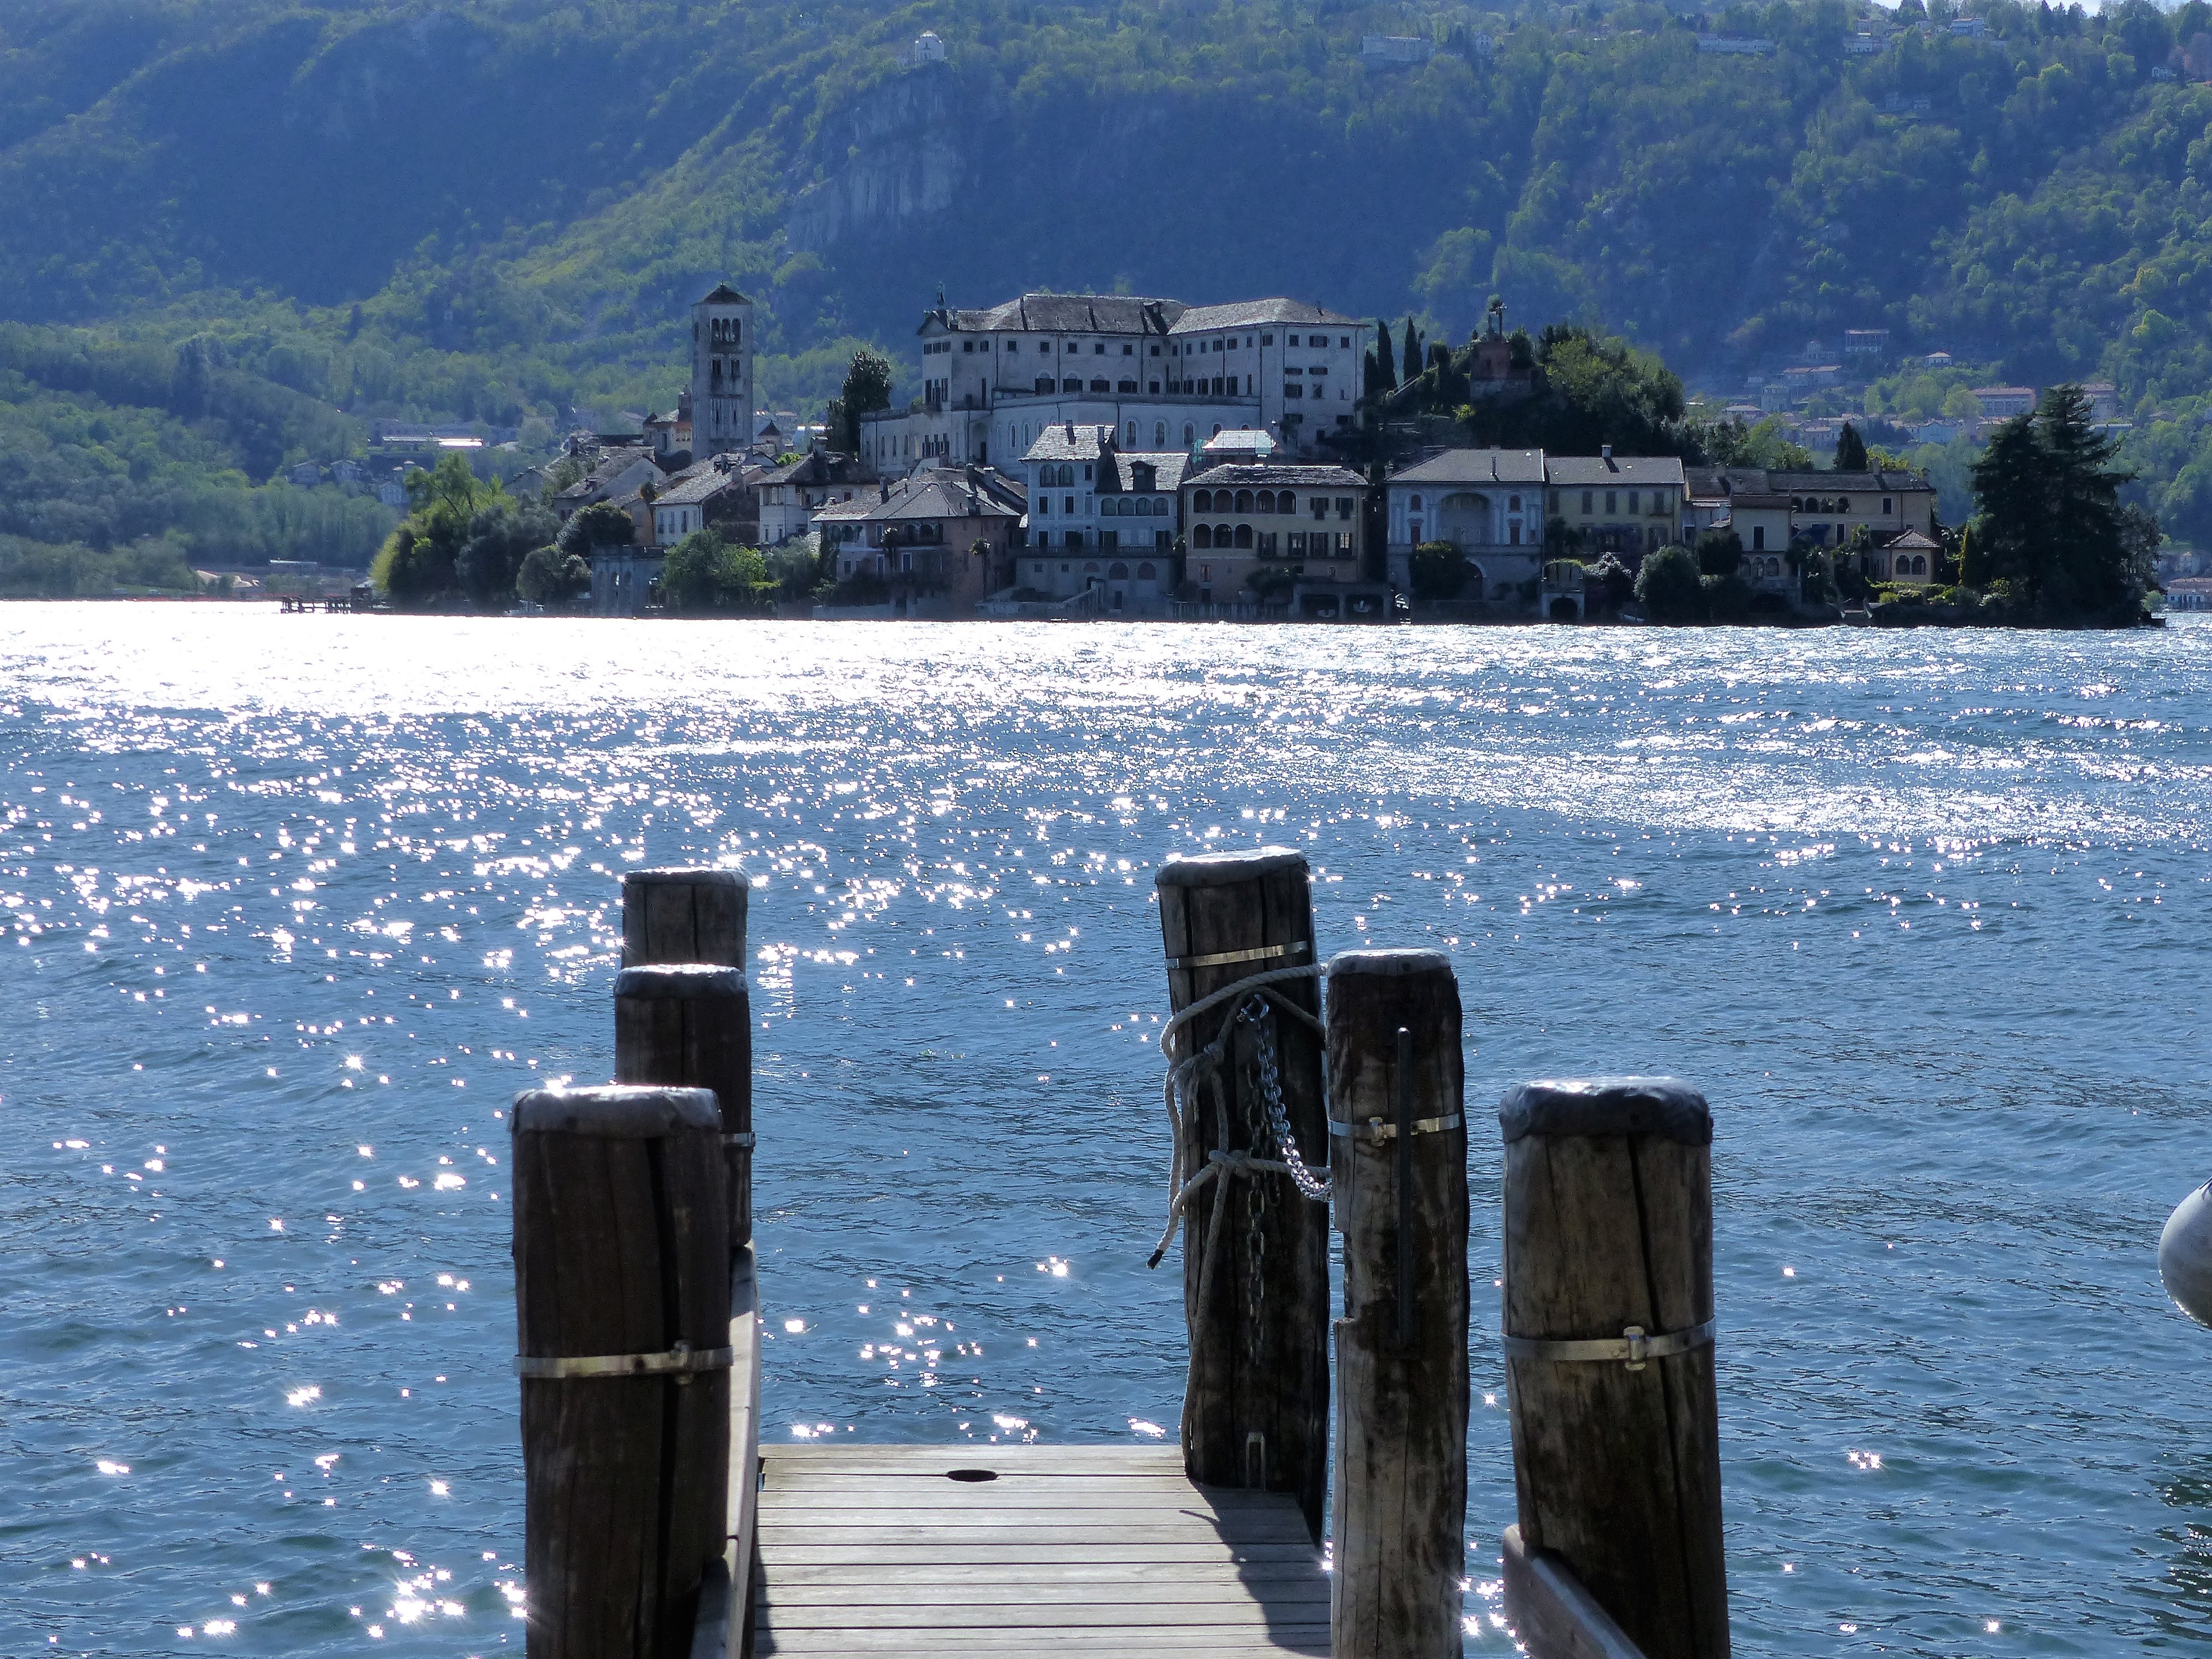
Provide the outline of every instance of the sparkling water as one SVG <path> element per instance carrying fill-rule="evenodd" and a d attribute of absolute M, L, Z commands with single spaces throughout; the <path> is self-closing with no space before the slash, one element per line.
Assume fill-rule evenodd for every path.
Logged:
<path fill-rule="evenodd" d="M 1151 874 L 1173 852 L 1279 842 L 1309 853 L 1322 946 L 1424 945 L 1451 952 L 1464 996 L 1474 1196 L 1469 1650 L 1504 1652 L 1496 1540 L 1514 1504 L 1496 1311 L 1500 1151 L 1489 1109 L 1514 1080 L 1597 1070 L 1676 1073 L 1714 1103 L 1721 1413 L 1735 1641 L 1740 1654 L 2112 1655 L 2212 1639 L 2212 1339 L 2166 1304 L 2154 1274 L 2158 1227 L 2212 1163 L 2203 1109 L 2212 625 L 2136 634 L 688 623 L 280 617 L 260 606 L 0 607 L 1 1398 L 9 1499 L 0 1511 L 0 1653 L 477 1654 L 521 1645 L 522 1520 L 504 1108 L 520 1087 L 608 1077 L 623 869 L 718 861 L 750 872 L 769 1439 L 1172 1442 L 1184 1357 L 1177 1259 L 1146 1272 L 1167 1195 L 1157 1037 L 1166 996 Z"/>

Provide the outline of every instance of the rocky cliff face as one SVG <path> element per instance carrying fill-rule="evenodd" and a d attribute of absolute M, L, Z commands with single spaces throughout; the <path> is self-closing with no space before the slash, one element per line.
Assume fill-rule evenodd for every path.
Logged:
<path fill-rule="evenodd" d="M 948 67 L 930 66 L 880 84 L 823 125 L 817 147 L 823 175 L 794 198 L 787 223 L 787 245 L 795 252 L 823 252 L 848 240 L 881 236 L 910 219 L 950 208 L 970 168 L 958 135 L 971 124 L 956 118 L 958 82 Z"/>

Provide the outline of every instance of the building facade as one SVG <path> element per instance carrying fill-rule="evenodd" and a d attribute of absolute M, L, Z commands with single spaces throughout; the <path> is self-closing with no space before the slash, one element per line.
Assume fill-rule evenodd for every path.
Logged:
<path fill-rule="evenodd" d="M 1283 298 L 1193 310 L 1176 301 L 1117 295 L 1028 295 L 988 310 L 932 309 L 920 326 L 923 393 L 905 407 L 863 416 L 861 455 L 886 477 L 927 465 L 1012 463 L 1054 426 L 1113 427 L 1121 450 L 1191 451 L 1223 429 L 1261 427 L 1296 453 L 1316 453 L 1321 434 L 1351 427 L 1369 328 L 1358 320 Z"/>
<path fill-rule="evenodd" d="M 880 482 L 877 471 L 862 460 L 832 452 L 816 450 L 791 463 L 767 469 L 754 485 L 758 501 L 759 534 L 763 546 L 778 546 L 808 532 L 814 511 L 831 502 L 853 500 L 859 494 L 872 492 Z"/>
<path fill-rule="evenodd" d="M 1545 457 L 1541 450 L 1469 450 L 1449 451 L 1391 476 L 1385 487 L 1389 579 L 1401 592 L 1411 591 L 1411 553 L 1424 542 L 1454 544 L 1472 565 L 1463 598 L 1488 599 L 1539 576 L 1542 559 Z"/>
<path fill-rule="evenodd" d="M 1175 543 L 1181 532 L 1177 491 L 1190 459 L 1184 451 L 1125 451 L 1115 426 L 1068 422 L 1046 428 L 1023 456 L 1029 514 L 1014 572 L 1015 586 L 1042 598 L 1063 601 L 1090 594 L 1100 615 L 1157 615 L 1174 588 Z"/>
<path fill-rule="evenodd" d="M 1635 565 L 1645 553 L 1682 538 L 1686 494 L 1684 466 L 1678 458 L 1616 458 L 1607 445 L 1598 457 L 1547 457 L 1547 532 L 1566 550 L 1590 559 L 1610 552 Z"/>
<path fill-rule="evenodd" d="M 908 595 L 908 614 L 972 615 L 975 605 L 1012 581 L 1014 542 L 1024 506 L 1019 487 L 1008 477 L 986 469 L 944 467 L 927 470 L 817 508 L 812 518 L 830 573 L 842 581 L 860 574 L 877 576 Z"/>
<path fill-rule="evenodd" d="M 1224 433 L 1204 466 L 1182 478 L 1180 493 L 1187 545 L 1183 576 L 1196 604 L 1214 608 L 1286 606 L 1291 617 L 1343 615 L 1341 594 L 1362 589 L 1368 483 L 1357 473 L 1341 466 L 1278 462 L 1263 459 L 1257 443 L 1240 453 L 1226 447 Z M 1378 583 L 1370 599 L 1388 596 Z"/>
<path fill-rule="evenodd" d="M 749 447 L 754 437 L 754 307 L 750 299 L 724 283 L 693 305 L 689 450 L 695 460 Z"/>

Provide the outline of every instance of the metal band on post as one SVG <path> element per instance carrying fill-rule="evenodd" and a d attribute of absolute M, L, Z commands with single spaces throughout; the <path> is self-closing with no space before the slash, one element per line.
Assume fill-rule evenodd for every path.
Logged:
<path fill-rule="evenodd" d="M 1640 1326 L 1628 1325 L 1619 1338 L 1574 1340 L 1537 1339 L 1510 1334 L 1501 1335 L 1501 1346 L 1507 1358 L 1557 1363 L 1623 1363 L 1631 1371 L 1643 1369 L 1646 1361 L 1676 1357 L 1716 1343 L 1717 1320 L 1709 1320 L 1698 1326 L 1677 1332 L 1650 1334 Z"/>
<path fill-rule="evenodd" d="M 621 1355 L 544 1357 L 517 1355 L 513 1364 L 516 1376 L 524 1379 L 540 1380 L 700 1373 L 730 1370 L 734 1361 L 734 1348 L 694 1349 L 679 1341 L 672 1349 L 659 1352 Z"/>
<path fill-rule="evenodd" d="M 1330 1134 L 1340 1138 L 1370 1139 L 1386 1142 L 1395 1139 L 1400 1133 L 1397 1124 L 1378 1118 L 1372 1118 L 1357 1124 L 1331 1119 L 1328 1125 Z M 1414 1120 L 1408 1126 L 1411 1134 L 1418 1135 L 1439 1133 L 1459 1127 L 1464 1121 L 1462 1113 L 1453 1113 L 1442 1116 Z"/>
<path fill-rule="evenodd" d="M 1192 969 L 1271 960 L 1305 954 L 1310 946 L 1303 939 L 1286 943 L 1243 950 L 1169 958 L 1165 966 L 1171 971 L 1188 971 Z"/>

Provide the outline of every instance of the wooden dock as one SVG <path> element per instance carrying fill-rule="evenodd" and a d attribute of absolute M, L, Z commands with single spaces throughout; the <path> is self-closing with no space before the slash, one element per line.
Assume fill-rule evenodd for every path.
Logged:
<path fill-rule="evenodd" d="M 763 1448 L 751 1601 L 756 1656 L 987 1653 L 996 1656 L 1328 1655 L 1330 1588 L 1294 1495 L 1195 1486 L 1176 1447 L 797 1445 Z"/>

